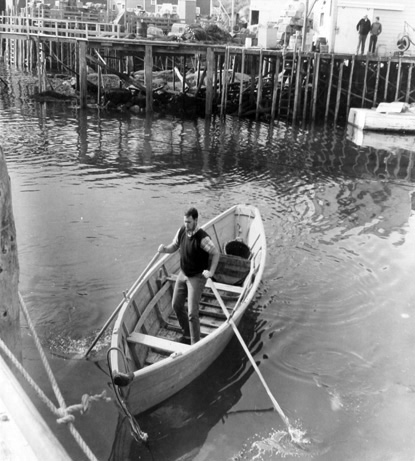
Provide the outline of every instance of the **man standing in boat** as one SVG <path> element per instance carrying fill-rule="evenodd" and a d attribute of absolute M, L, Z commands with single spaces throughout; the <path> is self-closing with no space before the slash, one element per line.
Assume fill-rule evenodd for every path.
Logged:
<path fill-rule="evenodd" d="M 182 342 L 194 344 L 200 340 L 199 304 L 204 287 L 208 278 L 213 277 L 219 261 L 219 252 L 208 234 L 198 226 L 198 210 L 192 207 L 184 213 L 184 224 L 177 232 L 172 242 L 166 246 L 161 244 L 157 250 L 161 253 L 173 253 L 180 249 L 180 271 L 174 289 L 172 304 L 183 332 Z M 188 308 L 186 313 L 185 305 L 186 297 L 188 301 Z M 213 256 L 209 267 L 209 255 Z"/>

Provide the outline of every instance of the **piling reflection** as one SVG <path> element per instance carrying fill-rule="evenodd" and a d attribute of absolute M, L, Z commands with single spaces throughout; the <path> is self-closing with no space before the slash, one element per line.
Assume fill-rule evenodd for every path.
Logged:
<path fill-rule="evenodd" d="M 412 141 L 406 137 L 402 145 L 395 139 L 385 142 L 381 135 L 365 135 L 365 140 L 369 138 L 373 141 L 360 144 L 342 129 L 327 126 L 304 129 L 282 125 L 270 131 L 265 125 L 257 124 L 251 128 L 252 122 L 230 119 L 224 124 L 219 120 L 181 121 L 168 119 L 147 117 L 113 121 L 117 126 L 117 145 L 108 135 L 107 123 L 100 118 L 93 132 L 82 127 L 87 123 L 81 110 L 78 116 L 79 129 L 78 134 L 82 154 L 81 161 L 97 165 L 99 161 L 129 173 L 145 165 L 155 168 L 177 168 L 184 164 L 193 173 L 214 170 L 220 175 L 226 175 L 229 171 L 256 176 L 266 167 L 272 172 L 286 170 L 288 174 L 298 174 L 312 178 L 317 174 L 345 175 L 351 177 L 400 179 L 413 182 L 413 157 L 410 150 Z M 102 153 L 99 157 L 90 155 L 91 150 Z"/>

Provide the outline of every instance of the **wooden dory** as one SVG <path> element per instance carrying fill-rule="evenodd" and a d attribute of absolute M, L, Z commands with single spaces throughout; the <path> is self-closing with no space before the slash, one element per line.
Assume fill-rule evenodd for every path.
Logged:
<path fill-rule="evenodd" d="M 199 376 L 222 352 L 234 334 L 232 328 L 210 288 L 205 287 L 200 307 L 201 340 L 193 346 L 179 343 L 182 333 L 171 304 L 175 278 L 179 272 L 180 258 L 178 252 L 164 256 L 150 268 L 147 274 L 136 282 L 129 291 L 115 323 L 112 335 L 109 365 L 113 377 L 128 374 L 134 378 L 125 387 L 115 386 L 132 414 L 136 415 L 149 409 L 175 394 Z M 256 292 L 264 270 L 266 254 L 266 243 L 263 225 L 259 211 L 254 206 L 236 205 L 213 219 L 203 226 L 221 252 L 220 261 L 213 280 L 234 322 L 238 324 Z M 223 253 L 233 244 L 237 245 L 242 242 L 251 250 L 248 258 Z"/>

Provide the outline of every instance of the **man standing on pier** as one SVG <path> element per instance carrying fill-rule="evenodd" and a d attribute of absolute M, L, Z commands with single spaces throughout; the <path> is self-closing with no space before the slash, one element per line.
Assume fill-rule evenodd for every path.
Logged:
<path fill-rule="evenodd" d="M 357 55 L 359 51 L 359 47 L 361 46 L 361 54 L 364 54 L 365 43 L 368 35 L 371 29 L 371 23 L 366 14 L 358 23 L 356 28 L 359 34 L 359 39 L 356 52 Z"/>
<path fill-rule="evenodd" d="M 374 22 L 372 24 L 370 32 L 369 50 L 369 53 L 371 53 L 375 54 L 376 47 L 378 35 L 380 35 L 382 31 L 382 26 L 380 22 L 379 21 L 380 17 L 376 17 Z"/>

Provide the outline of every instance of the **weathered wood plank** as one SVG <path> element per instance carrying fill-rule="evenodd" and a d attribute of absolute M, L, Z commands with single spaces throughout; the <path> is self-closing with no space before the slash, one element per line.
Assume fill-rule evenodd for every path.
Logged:
<path fill-rule="evenodd" d="M 169 340 L 154 336 L 142 334 L 143 333 L 133 332 L 128 337 L 128 341 L 146 346 L 155 349 L 159 349 L 167 352 L 176 353 L 183 353 L 187 351 L 191 346 L 185 344 Z"/>
<path fill-rule="evenodd" d="M 52 432 L 11 371 L 2 357 L 0 355 L 0 413 L 2 417 L 0 421 L 0 460 L 5 461 L 13 461 L 22 460 L 27 461 L 52 460 L 71 461 L 71 459 L 56 437 Z"/>

